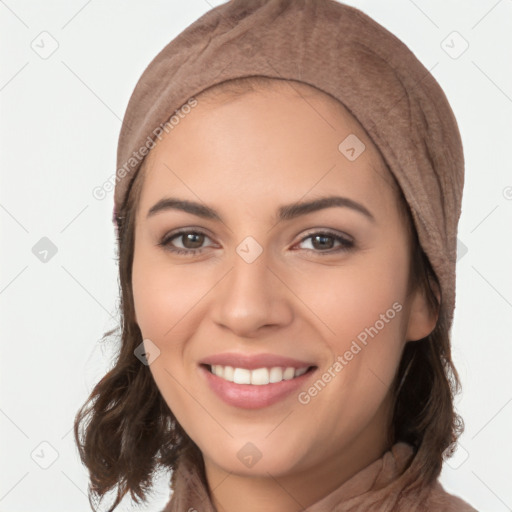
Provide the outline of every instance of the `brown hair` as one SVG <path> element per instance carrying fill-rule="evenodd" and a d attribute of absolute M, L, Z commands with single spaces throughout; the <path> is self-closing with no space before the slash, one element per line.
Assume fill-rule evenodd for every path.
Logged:
<path fill-rule="evenodd" d="M 147 501 L 155 474 L 161 468 L 175 471 L 180 454 L 190 450 L 204 478 L 204 469 L 199 449 L 179 424 L 159 391 L 147 365 L 141 363 L 133 353 L 143 340 L 141 332 L 135 321 L 132 279 L 136 213 L 146 172 L 147 157 L 131 184 L 121 211 L 117 212 L 120 298 L 120 323 L 118 328 L 105 333 L 103 340 L 120 330 L 121 346 L 114 366 L 96 385 L 74 419 L 74 434 L 80 457 L 90 474 L 89 501 L 91 505 L 117 487 L 117 494 L 109 512 L 113 511 L 128 492 L 136 503 Z M 455 442 L 463 430 L 463 422 L 452 406 L 454 395 L 460 391 L 459 378 L 451 358 L 449 334 L 442 313 L 432 333 L 422 340 L 406 343 L 393 385 L 394 407 L 389 442 L 406 441 L 416 448 L 408 491 L 413 489 L 414 482 L 431 483 L 440 473 L 444 454 L 453 454 Z M 429 261 L 420 245 L 409 208 L 401 189 L 390 171 L 392 188 L 396 191 L 399 209 L 408 231 L 411 247 L 410 292 L 420 286 L 432 311 L 440 310 L 435 290 L 440 290 L 438 281 Z M 249 77 L 228 81 L 207 90 L 211 98 L 235 98 L 247 92 L 276 84 L 279 80 L 260 77 Z"/>

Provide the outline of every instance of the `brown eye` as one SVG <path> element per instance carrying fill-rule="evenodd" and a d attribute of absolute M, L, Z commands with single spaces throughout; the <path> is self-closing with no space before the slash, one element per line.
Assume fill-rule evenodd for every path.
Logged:
<path fill-rule="evenodd" d="M 181 231 L 176 233 L 172 233 L 165 236 L 158 245 L 171 252 L 177 254 L 193 256 L 202 252 L 205 247 L 203 247 L 205 240 L 210 238 L 206 234 L 200 231 Z M 307 240 L 311 240 L 311 248 L 305 248 L 305 250 L 318 254 L 327 255 L 352 250 L 355 246 L 354 241 L 348 238 L 335 233 L 319 231 L 311 233 L 300 241 L 301 244 Z M 181 243 L 181 247 L 176 245 L 177 242 Z"/>
<path fill-rule="evenodd" d="M 186 249 L 196 249 L 200 247 L 204 241 L 205 235 L 198 233 L 191 232 L 191 233 L 184 234 L 178 235 Z"/>
<path fill-rule="evenodd" d="M 331 254 L 343 251 L 347 251 L 354 248 L 354 241 L 347 238 L 331 232 L 314 232 L 305 237 L 301 240 L 301 244 L 307 240 L 311 240 L 310 244 L 312 248 L 306 248 L 306 250 L 315 252 L 320 254 L 324 253 L 327 254 Z M 340 245 L 336 248 L 333 248 L 337 242 Z"/>
<path fill-rule="evenodd" d="M 206 234 L 199 231 L 180 231 L 180 232 L 165 236 L 158 245 L 173 253 L 180 254 L 194 255 L 202 251 L 205 239 L 209 238 Z M 182 247 L 176 246 L 174 242 L 176 240 L 181 243 Z"/>

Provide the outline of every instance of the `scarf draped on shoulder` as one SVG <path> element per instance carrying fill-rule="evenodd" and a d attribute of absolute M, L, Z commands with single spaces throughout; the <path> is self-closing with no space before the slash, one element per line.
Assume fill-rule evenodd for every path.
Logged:
<path fill-rule="evenodd" d="M 303 512 L 437 512 L 478 512 L 474 508 L 459 498 L 446 492 L 437 479 L 432 485 L 418 485 L 412 491 L 404 492 L 405 484 L 410 480 L 409 475 L 410 464 L 415 454 L 412 446 L 403 442 L 398 442 L 380 458 L 343 483 L 339 487 L 319 501 L 306 508 Z M 218 512 L 213 503 L 200 461 L 192 455 L 183 454 L 173 475 L 173 493 L 169 502 L 163 512 L 186 512 L 190 511 L 211 512 Z"/>

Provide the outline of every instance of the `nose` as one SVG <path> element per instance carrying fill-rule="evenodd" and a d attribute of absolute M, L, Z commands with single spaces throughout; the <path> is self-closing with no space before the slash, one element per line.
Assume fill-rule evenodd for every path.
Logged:
<path fill-rule="evenodd" d="M 270 263 L 264 252 L 254 261 L 249 263 L 237 254 L 234 256 L 232 268 L 216 288 L 213 300 L 213 317 L 215 322 L 224 329 L 229 329 L 238 337 L 253 338 L 262 336 L 262 331 L 286 326 L 292 319 L 291 291 L 285 284 L 278 267 Z"/>

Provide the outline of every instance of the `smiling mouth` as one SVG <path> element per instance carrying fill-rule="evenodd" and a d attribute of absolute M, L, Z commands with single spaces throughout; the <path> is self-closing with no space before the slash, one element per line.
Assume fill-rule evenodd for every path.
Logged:
<path fill-rule="evenodd" d="M 237 384 L 242 384 L 258 386 L 266 385 L 287 380 L 292 380 L 302 376 L 316 368 L 316 366 L 305 366 L 300 368 L 290 367 L 263 367 L 254 369 L 250 369 L 220 365 L 212 365 L 204 364 L 203 366 L 211 373 L 224 380 L 230 382 Z"/>

